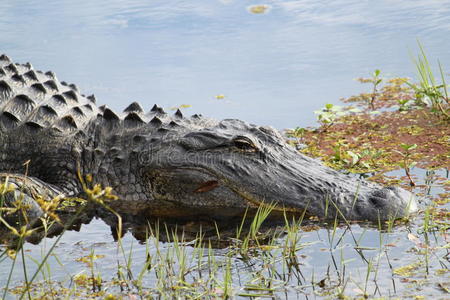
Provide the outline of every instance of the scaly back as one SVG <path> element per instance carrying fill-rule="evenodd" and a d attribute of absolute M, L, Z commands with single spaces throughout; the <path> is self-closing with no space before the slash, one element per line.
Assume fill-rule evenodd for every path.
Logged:
<path fill-rule="evenodd" d="M 53 72 L 47 72 L 35 71 L 30 63 L 24 64 L 15 64 L 5 55 L 0 55 L 0 132 L 4 133 L 10 131 L 17 133 L 47 129 L 51 129 L 57 132 L 70 134 L 69 133 L 82 129 L 88 124 L 90 120 L 96 117 L 99 111 L 95 104 L 95 98 L 91 96 L 86 97 L 80 94 L 76 85 L 58 81 Z"/>
<path fill-rule="evenodd" d="M 77 171 L 84 173 L 100 173 L 100 164 L 110 160 L 118 159 L 130 152 L 146 148 L 154 141 L 165 140 L 168 134 L 179 134 L 185 131 L 205 128 L 214 125 L 215 121 L 195 115 L 186 119 L 178 109 L 171 117 L 155 104 L 147 114 L 137 102 L 132 103 L 121 113 L 116 113 L 104 106 L 96 107 L 94 96 L 83 96 L 75 85 L 58 81 L 54 73 L 34 70 L 30 63 L 20 64 L 14 63 L 5 55 L 0 55 L 0 171 L 16 173 L 26 173 L 62 187 L 68 185 L 67 181 L 75 185 Z M 28 167 L 24 167 L 24 162 L 29 162 Z"/>

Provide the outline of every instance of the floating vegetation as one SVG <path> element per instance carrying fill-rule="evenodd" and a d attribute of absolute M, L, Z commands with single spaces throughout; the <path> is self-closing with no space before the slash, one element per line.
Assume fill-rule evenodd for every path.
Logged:
<path fill-rule="evenodd" d="M 272 6 L 264 4 L 259 4 L 261 5 L 254 5 L 250 6 L 247 8 L 250 13 L 257 14 L 263 14 L 268 13 Z"/>
<path fill-rule="evenodd" d="M 169 108 L 171 109 L 169 110 L 176 110 L 180 109 L 180 110 L 189 108 L 192 106 L 188 104 L 181 104 L 181 105 Z"/>
<path fill-rule="evenodd" d="M 376 80 L 378 88 L 373 88 L 374 93 L 365 93 L 341 100 L 346 103 L 354 103 L 357 107 L 350 106 L 344 107 L 328 104 L 321 110 L 316 112 L 318 120 L 321 125 L 319 128 L 299 128 L 289 131 L 288 135 L 294 139 L 293 143 L 301 146 L 301 151 L 306 154 L 322 158 L 326 164 L 336 169 L 342 169 L 353 173 L 377 175 L 372 179 L 386 184 L 387 177 L 382 176 L 392 170 L 403 169 L 408 177 L 411 168 L 416 166 L 425 169 L 449 168 L 450 164 L 449 150 L 450 146 L 450 126 L 446 115 L 419 101 L 415 92 L 404 78 L 397 78 L 386 80 L 386 85 L 380 85 L 381 78 L 359 78 L 362 83 L 372 83 Z M 448 111 L 450 104 L 441 102 L 440 107 Z M 413 183 L 410 177 L 408 183 Z"/>

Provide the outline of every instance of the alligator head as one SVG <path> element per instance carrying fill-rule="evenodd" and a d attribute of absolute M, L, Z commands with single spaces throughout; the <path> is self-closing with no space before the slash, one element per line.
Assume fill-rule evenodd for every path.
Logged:
<path fill-rule="evenodd" d="M 243 215 L 247 209 L 253 210 L 263 203 L 275 205 L 275 211 L 302 214 L 306 209 L 306 214 L 326 218 L 338 218 L 352 220 L 369 220 L 373 221 L 404 217 L 417 210 L 416 202 L 412 194 L 400 188 L 394 187 L 384 187 L 340 173 L 325 166 L 317 160 L 305 156 L 286 143 L 285 138 L 277 131 L 270 127 L 261 127 L 238 120 L 230 119 L 219 122 L 205 119 L 199 127 L 177 125 L 177 130 L 159 129 L 159 137 L 155 138 L 155 133 L 146 135 L 140 132 L 140 147 L 133 150 L 139 171 L 133 181 L 137 186 L 131 188 L 133 192 L 139 191 L 141 196 L 132 198 L 137 209 L 155 216 L 172 217 L 213 216 L 217 218 Z M 136 134 L 132 133 L 126 140 L 136 140 Z M 125 201 L 123 205 L 130 209 L 129 201 Z"/>

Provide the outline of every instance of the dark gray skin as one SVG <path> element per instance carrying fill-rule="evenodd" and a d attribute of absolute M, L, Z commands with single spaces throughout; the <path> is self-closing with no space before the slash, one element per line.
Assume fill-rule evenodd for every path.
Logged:
<path fill-rule="evenodd" d="M 243 215 L 248 208 L 255 209 L 262 203 L 272 203 L 276 212 L 304 213 L 322 218 L 344 218 L 348 220 L 367 220 L 374 221 L 405 217 L 417 210 L 416 201 L 410 193 L 397 187 L 384 187 L 334 171 L 314 159 L 304 156 L 287 144 L 279 132 L 270 127 L 261 127 L 233 119 L 217 121 L 196 115 L 186 119 L 179 110 L 170 117 L 156 104 L 149 113 L 144 113 L 140 105 L 133 102 L 120 116 L 106 107 L 96 107 L 94 97 L 81 95 L 76 86 L 59 82 L 53 73 L 34 71 L 30 64 L 20 65 L 14 64 L 4 54 L 0 59 L 0 171 L 9 174 L 28 174 L 41 189 L 72 196 L 84 196 L 77 174 L 92 174 L 95 182 L 112 187 L 120 199 L 109 204 L 119 212 L 160 217 L 185 218 L 204 216 L 216 218 L 226 218 Z"/>

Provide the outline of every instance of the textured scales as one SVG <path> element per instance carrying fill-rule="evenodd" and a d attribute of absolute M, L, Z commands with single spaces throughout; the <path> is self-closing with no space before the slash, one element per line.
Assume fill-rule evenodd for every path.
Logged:
<path fill-rule="evenodd" d="M 15 184 L 20 185 L 25 181 L 23 173 L 28 175 L 36 190 L 81 197 L 83 193 L 77 173 L 93 175 L 94 181 L 113 188 L 121 200 L 111 203 L 114 208 L 127 213 L 169 217 L 188 217 L 206 215 L 212 217 L 226 217 L 243 215 L 249 207 L 254 210 L 262 202 L 275 204 L 275 210 L 302 213 L 305 209 L 310 214 L 325 218 L 340 217 L 357 220 L 375 220 L 406 216 L 417 209 L 416 202 L 410 193 L 395 187 L 383 187 L 339 173 L 295 151 L 276 130 L 270 127 L 262 127 L 232 119 L 217 121 L 196 115 L 187 118 L 178 110 L 170 116 L 156 105 L 146 114 L 139 103 L 133 102 L 120 114 L 104 106 L 96 107 L 94 96 L 83 96 L 75 85 L 58 81 L 54 73 L 35 71 L 30 64 L 15 64 L 6 55 L 0 55 L 0 173 L 0 179 L 10 176 Z"/>
<path fill-rule="evenodd" d="M 141 144 L 150 137 L 154 142 L 175 128 L 179 131 L 187 128 L 202 128 L 217 122 L 194 114 L 191 118 L 185 118 L 179 109 L 171 117 L 163 109 L 156 105 L 146 114 L 140 104 L 134 101 L 120 115 L 105 106 L 97 107 L 94 95 L 86 96 L 80 93 L 76 85 L 58 81 L 55 74 L 51 71 L 45 72 L 34 70 L 30 63 L 22 64 L 13 63 L 7 55 L 0 55 L 0 111 L 1 153 L 0 170 L 23 173 L 25 158 L 34 159 L 30 163 L 29 175 L 36 174 L 48 182 L 59 185 L 67 195 L 76 195 L 81 187 L 73 171 L 78 167 L 81 171 L 92 172 L 100 176 L 102 171 L 106 174 L 112 170 L 101 170 L 99 163 L 108 154 L 110 160 L 120 161 L 124 154 L 142 149 Z M 29 153 L 37 146 L 42 146 L 53 155 L 41 157 Z M 77 166 L 73 159 L 67 158 L 72 155 L 78 156 L 87 155 L 86 164 Z M 119 186 L 121 182 L 111 182 L 115 188 L 126 189 Z M 51 169 L 54 166 L 65 167 L 66 170 Z M 124 135 L 131 136 L 130 140 L 122 140 Z M 85 149 L 76 149 L 77 143 Z M 47 175 L 43 169 L 51 170 Z M 129 149 L 137 144 L 136 149 Z M 97 162 L 93 165 L 91 159 Z M 52 157 L 59 159 L 54 159 L 52 166 Z"/>

